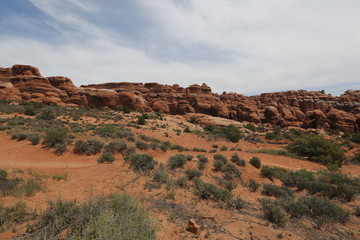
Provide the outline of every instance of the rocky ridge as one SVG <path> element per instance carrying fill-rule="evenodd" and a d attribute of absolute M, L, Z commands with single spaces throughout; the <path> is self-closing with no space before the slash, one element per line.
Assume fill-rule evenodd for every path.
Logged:
<path fill-rule="evenodd" d="M 154 111 L 172 114 L 201 113 L 241 121 L 246 121 L 254 123 L 267 123 L 285 127 L 318 128 L 329 128 L 336 129 L 348 133 L 360 132 L 360 90 L 349 90 L 340 96 L 332 96 L 322 91 L 308 91 L 304 90 L 268 93 L 250 97 L 235 93 L 225 93 L 220 94 L 212 93 L 211 88 L 205 84 L 200 85 L 195 84 L 185 88 L 178 85 L 164 85 L 156 83 L 137 83 L 121 82 L 86 85 L 77 88 L 68 77 L 42 77 L 38 68 L 27 65 L 15 65 L 10 68 L 0 68 L 0 99 L 23 101 L 32 101 L 69 106 L 86 106 L 115 108 L 119 105 L 127 106 L 132 109 L 149 112 Z"/>

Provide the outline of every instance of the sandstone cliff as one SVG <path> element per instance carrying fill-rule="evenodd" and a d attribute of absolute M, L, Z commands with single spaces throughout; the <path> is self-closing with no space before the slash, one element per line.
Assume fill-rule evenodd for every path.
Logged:
<path fill-rule="evenodd" d="M 360 90 L 349 90 L 339 97 L 334 97 L 322 91 L 307 91 L 303 90 L 261 94 L 261 95 L 248 97 L 237 93 L 224 93 L 220 95 L 212 92 L 210 87 L 205 84 L 199 85 L 195 84 L 185 88 L 175 85 L 163 85 L 156 83 L 132 83 L 124 82 L 87 85 L 76 87 L 68 77 L 43 77 L 37 68 L 26 65 L 15 65 L 10 68 L 0 68 L 0 99 L 34 101 L 52 104 L 72 106 L 115 107 L 119 105 L 123 105 L 135 110 L 147 111 L 155 111 L 173 114 L 200 113 L 241 121 L 246 121 L 256 123 L 268 123 L 286 127 L 292 126 L 306 128 L 332 128 L 348 133 L 359 132 L 360 126 Z"/>

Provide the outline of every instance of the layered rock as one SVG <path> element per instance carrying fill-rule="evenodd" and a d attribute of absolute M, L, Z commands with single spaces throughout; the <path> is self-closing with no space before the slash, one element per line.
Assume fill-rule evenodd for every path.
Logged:
<path fill-rule="evenodd" d="M 350 133 L 358 132 L 360 128 L 360 90 L 349 90 L 339 97 L 334 97 L 322 91 L 307 91 L 303 90 L 261 94 L 261 95 L 248 97 L 237 93 L 224 93 L 220 95 L 212 92 L 210 87 L 205 84 L 200 85 L 194 84 L 186 88 L 176 85 L 164 85 L 156 83 L 140 83 L 120 82 L 86 85 L 77 88 L 68 77 L 43 77 L 37 68 L 27 65 L 15 65 L 10 68 L 0 68 L 0 99 L 35 101 L 59 105 L 105 107 L 116 108 L 119 104 L 133 109 L 143 111 L 155 111 L 174 114 L 201 113 L 219 117 L 256 123 L 266 123 L 285 127 L 320 128 L 331 128 Z"/>

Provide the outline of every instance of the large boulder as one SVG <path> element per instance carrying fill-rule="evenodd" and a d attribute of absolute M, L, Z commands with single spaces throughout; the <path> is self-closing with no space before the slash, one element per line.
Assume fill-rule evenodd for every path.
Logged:
<path fill-rule="evenodd" d="M 358 125 L 357 125 L 355 116 L 351 114 L 341 110 L 336 109 L 332 109 L 327 113 L 327 117 L 329 120 L 332 128 L 337 129 L 343 132 L 349 133 L 353 133 L 358 131 Z"/>

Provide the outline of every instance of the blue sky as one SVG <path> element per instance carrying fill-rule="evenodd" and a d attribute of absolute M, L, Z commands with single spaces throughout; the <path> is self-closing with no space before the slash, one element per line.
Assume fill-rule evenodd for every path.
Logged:
<path fill-rule="evenodd" d="M 302 89 L 313 90 L 325 90 L 334 95 L 339 95 L 348 89 L 360 89 L 360 1 L 356 0 L 182 0 L 97 0 L 2 0 L 0 11 L 0 67 L 9 67 L 15 64 L 29 64 L 39 67 L 44 76 L 60 75 L 70 77 L 76 85 L 95 83 L 123 81 L 138 82 L 157 82 L 165 84 L 178 84 L 185 86 L 195 83 L 201 84 L 205 82 L 216 92 L 228 91 L 251 95 L 267 92 Z"/>

